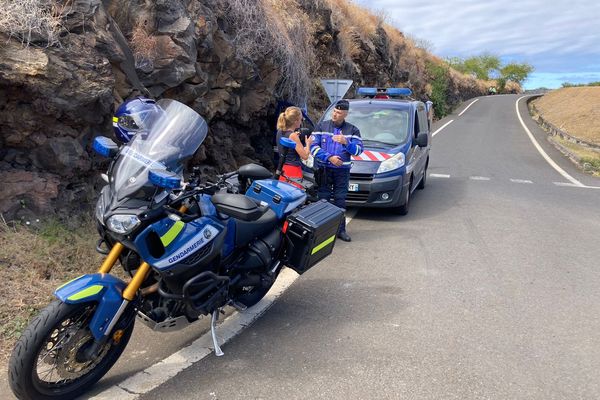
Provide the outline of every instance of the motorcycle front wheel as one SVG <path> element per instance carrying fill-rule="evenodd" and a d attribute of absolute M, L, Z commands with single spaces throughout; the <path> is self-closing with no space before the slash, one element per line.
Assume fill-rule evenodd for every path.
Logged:
<path fill-rule="evenodd" d="M 60 301 L 55 301 L 48 306 L 33 320 L 17 342 L 11 356 L 9 364 L 9 381 L 11 388 L 18 399 L 38 399 L 42 400 L 59 399 L 73 399 L 86 391 L 106 373 L 118 359 L 129 341 L 134 326 L 133 319 L 126 327 L 123 320 L 118 322 L 111 337 L 99 351 L 94 359 L 86 360 L 82 353 L 95 341 L 88 327 L 96 308 L 96 303 L 67 304 Z"/>

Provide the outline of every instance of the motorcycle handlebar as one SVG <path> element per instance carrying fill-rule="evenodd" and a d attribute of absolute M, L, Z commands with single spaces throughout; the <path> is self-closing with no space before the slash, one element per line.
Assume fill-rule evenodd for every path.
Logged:
<path fill-rule="evenodd" d="M 223 181 L 237 174 L 238 172 L 236 171 L 235 171 L 221 175 L 218 175 L 219 181 Z"/>

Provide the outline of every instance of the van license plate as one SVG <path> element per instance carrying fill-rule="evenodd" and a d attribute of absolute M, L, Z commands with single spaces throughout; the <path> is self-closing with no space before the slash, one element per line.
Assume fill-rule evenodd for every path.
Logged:
<path fill-rule="evenodd" d="M 354 192 L 359 191 L 359 185 L 357 184 L 349 184 L 348 189 L 348 191 L 350 191 Z"/>

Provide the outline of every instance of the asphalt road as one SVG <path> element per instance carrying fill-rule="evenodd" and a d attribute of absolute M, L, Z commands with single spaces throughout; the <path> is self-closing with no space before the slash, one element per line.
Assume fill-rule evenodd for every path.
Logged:
<path fill-rule="evenodd" d="M 553 182 L 567 182 L 536 151 L 516 117 L 515 96 L 482 97 L 461 116 L 449 116 L 455 121 L 434 137 L 430 173 L 451 177 L 429 178 L 426 189 L 415 194 L 409 216 L 400 218 L 381 211 L 360 211 L 348 227 L 354 242 L 337 244 L 333 256 L 301 277 L 262 318 L 224 347 L 225 357 L 208 356 L 141 399 L 597 399 L 600 395 L 600 276 L 598 272 L 600 225 L 599 210 L 600 190 L 560 186 Z M 552 158 L 583 184 L 600 183 L 580 174 L 553 149 L 544 144 Z M 533 123 L 530 128 L 545 143 L 544 137 Z"/>
<path fill-rule="evenodd" d="M 207 356 L 140 399 L 596 399 L 600 397 L 600 277 L 597 267 L 600 256 L 600 189 L 573 187 L 540 156 L 522 127 L 515 111 L 516 96 L 481 97 L 461 117 L 456 113 L 435 124 L 437 129 L 450 120 L 454 120 L 434 137 L 426 190 L 415 192 L 409 215 L 400 218 L 383 210 L 360 210 L 347 229 L 354 239 L 351 243 L 337 242 L 333 255 L 299 278 L 260 319 L 224 346 L 225 357 Z M 147 367 L 197 337 L 206 327 L 206 322 L 174 335 L 154 334 L 138 324 L 133 342 L 108 377 L 99 383 L 94 394 Z M 600 186 L 600 180 L 580 173 L 545 140 L 545 134 L 530 120 L 521 99 L 523 119 L 550 157 L 572 176 L 587 186 Z"/>

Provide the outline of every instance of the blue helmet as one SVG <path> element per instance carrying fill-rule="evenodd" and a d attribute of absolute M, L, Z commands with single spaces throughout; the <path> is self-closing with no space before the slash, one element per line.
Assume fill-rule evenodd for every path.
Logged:
<path fill-rule="evenodd" d="M 148 118 L 159 109 L 154 100 L 142 97 L 138 97 L 134 99 L 126 101 L 118 107 L 113 118 L 113 126 L 117 139 L 124 143 L 128 143 L 138 131 L 145 131 L 146 127 L 144 123 Z"/>

